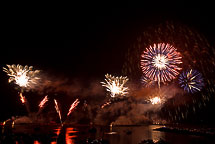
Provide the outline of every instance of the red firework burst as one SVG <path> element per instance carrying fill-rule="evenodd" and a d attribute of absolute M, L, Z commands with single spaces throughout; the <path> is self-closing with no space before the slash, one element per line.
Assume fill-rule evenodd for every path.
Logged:
<path fill-rule="evenodd" d="M 170 81 L 173 79 L 175 79 L 178 74 L 179 74 L 178 70 L 182 70 L 181 69 L 178 65 L 182 63 L 181 59 L 182 59 L 181 55 L 177 50 L 176 48 L 169 44 L 161 43 L 157 43 L 159 44 L 154 44 L 154 46 L 149 46 L 149 48 L 146 48 L 146 49 L 141 56 L 142 57 L 141 61 L 141 65 L 142 71 L 146 76 L 147 77 L 155 81 L 161 82 Z"/>

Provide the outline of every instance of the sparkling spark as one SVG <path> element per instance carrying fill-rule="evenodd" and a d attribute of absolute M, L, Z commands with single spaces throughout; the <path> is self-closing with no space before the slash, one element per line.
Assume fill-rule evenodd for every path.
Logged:
<path fill-rule="evenodd" d="M 102 109 L 107 106 L 111 104 L 111 101 L 108 101 L 102 105 L 101 108 Z"/>
<path fill-rule="evenodd" d="M 44 107 L 45 104 L 48 100 L 48 96 L 45 96 L 43 100 L 40 102 L 39 106 L 40 108 Z"/>
<path fill-rule="evenodd" d="M 59 116 L 61 124 L 62 124 L 62 122 L 61 113 L 58 105 L 57 100 L 54 99 L 55 104 L 55 108 Z"/>
<path fill-rule="evenodd" d="M 126 96 L 124 95 L 128 94 L 128 89 L 129 91 L 128 87 L 123 86 L 125 85 L 125 84 L 128 80 L 128 78 L 126 77 L 115 77 L 108 74 L 106 74 L 105 77 L 106 77 L 105 82 L 101 82 L 102 86 L 103 86 L 107 88 L 105 89 L 111 93 L 111 97 L 122 96 Z"/>
<path fill-rule="evenodd" d="M 79 103 L 80 102 L 79 99 L 76 99 L 72 104 L 70 108 L 68 113 L 67 114 L 68 117 L 74 109 Z"/>
<path fill-rule="evenodd" d="M 21 102 L 24 104 L 26 102 L 26 98 L 22 95 L 22 93 L 19 94 Z"/>

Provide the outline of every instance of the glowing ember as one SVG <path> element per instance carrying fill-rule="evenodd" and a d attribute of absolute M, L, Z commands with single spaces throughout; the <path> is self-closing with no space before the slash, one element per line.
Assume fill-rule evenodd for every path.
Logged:
<path fill-rule="evenodd" d="M 55 106 L 55 108 L 59 116 L 61 124 L 62 124 L 61 115 L 61 113 L 57 102 L 54 98 Z"/>
<path fill-rule="evenodd" d="M 162 43 L 158 43 L 157 46 L 155 43 L 153 47 L 151 46 L 144 51 L 142 55 L 141 64 L 142 70 L 143 72 L 146 76 L 147 77 L 153 80 L 158 81 L 158 83 L 162 82 L 169 81 L 176 78 L 176 76 L 180 73 L 177 71 L 182 69 L 178 67 L 179 66 L 177 65 L 182 63 L 180 53 L 175 50 L 178 50 L 169 44 Z"/>
<path fill-rule="evenodd" d="M 68 117 L 70 114 L 79 103 L 80 102 L 77 98 L 72 104 L 67 115 Z"/>
<path fill-rule="evenodd" d="M 24 104 L 26 101 L 25 97 L 22 95 L 22 93 L 19 94 L 21 102 Z"/>
<path fill-rule="evenodd" d="M 40 102 L 39 106 L 40 108 L 44 107 L 45 103 L 48 101 L 48 97 L 46 95 L 45 98 Z"/>
<path fill-rule="evenodd" d="M 101 110 L 102 109 L 107 106 L 111 104 L 111 101 L 109 101 L 105 103 L 101 106 Z"/>
<path fill-rule="evenodd" d="M 21 87 L 27 87 L 32 86 L 32 85 L 37 83 L 37 81 L 39 78 L 35 76 L 39 73 L 39 70 L 37 70 L 33 71 L 33 67 L 32 66 L 28 67 L 27 65 L 23 67 L 24 66 L 17 64 L 19 65 L 14 65 L 15 64 L 11 65 L 7 65 L 8 69 L 4 67 L 3 66 L 3 71 L 7 73 L 8 76 L 10 76 L 9 81 L 8 79 L 9 83 L 13 81 L 15 81 L 15 83 Z"/>
<path fill-rule="evenodd" d="M 124 86 L 125 84 L 128 80 L 128 78 L 126 77 L 115 77 L 108 74 L 105 75 L 106 79 L 104 80 L 107 82 L 101 82 L 102 84 L 102 86 L 106 87 L 106 90 L 110 92 L 111 92 L 111 97 L 116 97 L 116 95 L 121 96 L 125 96 L 128 92 L 129 89 L 127 89 L 129 88 Z"/>
<path fill-rule="evenodd" d="M 153 97 L 155 98 L 151 98 L 150 101 L 153 105 L 156 104 L 160 104 L 162 102 L 160 97 Z"/>

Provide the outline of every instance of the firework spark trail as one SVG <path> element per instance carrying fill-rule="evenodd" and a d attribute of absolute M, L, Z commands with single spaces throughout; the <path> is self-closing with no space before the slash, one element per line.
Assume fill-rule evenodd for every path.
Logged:
<path fill-rule="evenodd" d="M 39 115 L 43 109 L 44 107 L 44 106 L 48 100 L 48 96 L 49 95 L 45 96 L 38 106 L 39 106 L 39 111 L 38 109 L 37 115 Z"/>
<path fill-rule="evenodd" d="M 42 108 L 43 108 L 45 104 L 48 100 L 48 96 L 45 96 L 43 100 L 40 102 L 39 107 Z"/>
<path fill-rule="evenodd" d="M 200 90 L 202 89 L 204 85 L 203 81 L 202 74 L 200 73 L 196 70 L 195 70 L 189 69 L 191 70 L 184 71 L 180 74 L 179 79 L 179 83 L 181 86 L 182 87 L 183 87 L 185 91 L 193 93 L 198 91 L 202 91 Z"/>
<path fill-rule="evenodd" d="M 61 113 L 58 105 L 57 100 L 54 99 L 55 104 L 55 108 L 59 116 L 61 124 L 62 124 L 62 122 Z"/>
<path fill-rule="evenodd" d="M 22 93 L 19 94 L 20 98 L 20 99 L 23 104 L 26 103 L 26 99 L 22 94 Z"/>
<path fill-rule="evenodd" d="M 79 103 L 80 102 L 79 99 L 76 99 L 72 104 L 70 108 L 68 113 L 67 114 L 68 117 L 74 109 Z"/>
<path fill-rule="evenodd" d="M 21 102 L 23 103 L 21 104 L 24 104 L 28 113 L 29 115 L 30 113 L 30 109 L 29 104 L 26 98 L 25 99 L 25 95 L 24 97 L 21 91 L 19 94 Z"/>
<path fill-rule="evenodd" d="M 177 78 L 175 77 L 179 74 L 178 70 L 181 70 L 181 68 L 177 66 L 177 65 L 182 63 L 180 53 L 175 50 L 178 50 L 169 44 L 161 43 L 156 44 L 158 45 L 154 44 L 153 48 L 151 45 L 148 49 L 147 47 L 146 49 L 141 56 L 142 57 L 141 61 L 141 65 L 142 71 L 146 76 L 147 77 L 155 81 L 158 81 L 159 88 L 160 86 L 160 82 L 171 81 L 171 80 Z"/>
<path fill-rule="evenodd" d="M 9 81 L 8 79 L 9 83 L 13 81 L 15 81 L 16 84 L 23 88 L 30 87 L 31 87 L 36 84 L 39 78 L 39 77 L 35 76 L 41 71 L 37 70 L 33 71 L 33 66 L 28 67 L 27 65 L 23 67 L 24 66 L 17 64 L 19 65 L 12 64 L 14 65 L 7 65 L 8 69 L 4 67 L 3 66 L 3 71 L 7 73 L 8 76 L 10 76 Z"/>
<path fill-rule="evenodd" d="M 109 101 L 105 103 L 101 106 L 101 110 L 102 109 L 107 106 L 111 104 L 111 101 Z"/>
<path fill-rule="evenodd" d="M 106 90 L 110 92 L 111 92 L 111 97 L 116 97 L 116 95 L 121 96 L 126 96 L 124 95 L 128 94 L 128 89 L 129 91 L 128 87 L 123 86 L 125 85 L 125 84 L 128 80 L 128 78 L 126 77 L 115 77 L 108 74 L 106 74 L 105 77 L 106 77 L 105 82 L 101 82 L 102 86 L 106 87 Z"/>

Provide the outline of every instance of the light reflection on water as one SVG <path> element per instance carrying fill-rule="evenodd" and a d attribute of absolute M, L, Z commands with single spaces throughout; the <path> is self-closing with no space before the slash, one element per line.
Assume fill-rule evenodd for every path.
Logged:
<path fill-rule="evenodd" d="M 75 144 L 74 138 L 78 137 L 77 136 L 76 133 L 79 131 L 75 131 L 74 128 L 67 128 L 66 130 L 65 141 L 66 139 L 66 144 Z M 71 134 L 72 134 L 72 135 L 71 136 Z"/>
<path fill-rule="evenodd" d="M 103 139 L 109 141 L 110 144 L 137 144 L 144 140 L 151 139 L 155 142 L 161 139 L 165 140 L 171 144 L 200 144 L 204 143 L 205 144 L 211 144 L 215 143 L 215 138 L 202 136 L 187 135 L 181 134 L 163 132 L 157 131 L 152 130 L 162 126 L 156 125 L 134 126 L 118 126 L 108 127 L 97 126 L 93 127 L 89 126 L 63 126 L 65 127 L 57 126 L 34 126 L 36 127 L 30 126 L 22 125 L 16 127 L 16 125 L 12 135 L 16 138 L 10 138 L 15 141 L 12 143 L 19 144 L 27 143 L 30 144 L 41 144 L 45 143 L 50 144 L 76 144 L 81 142 L 86 142 L 86 139 Z M 0 144 L 2 141 L 0 138 Z"/>
<path fill-rule="evenodd" d="M 51 144 L 57 144 L 57 139 L 60 133 L 61 129 L 61 127 L 57 127 L 59 128 L 56 128 L 52 131 L 54 131 L 54 134 L 57 134 L 52 137 L 55 141 L 51 141 Z"/>
<path fill-rule="evenodd" d="M 152 125 L 150 126 L 140 126 L 122 127 L 113 127 L 113 131 L 117 132 L 116 133 L 115 135 L 105 135 L 105 139 L 106 138 L 110 140 L 110 143 L 125 144 L 137 144 L 141 141 L 143 140 L 152 139 L 154 141 L 158 141 L 161 137 L 163 140 L 164 136 L 164 133 L 162 132 L 157 131 L 153 131 L 154 128 L 157 128 L 162 126 Z"/>

